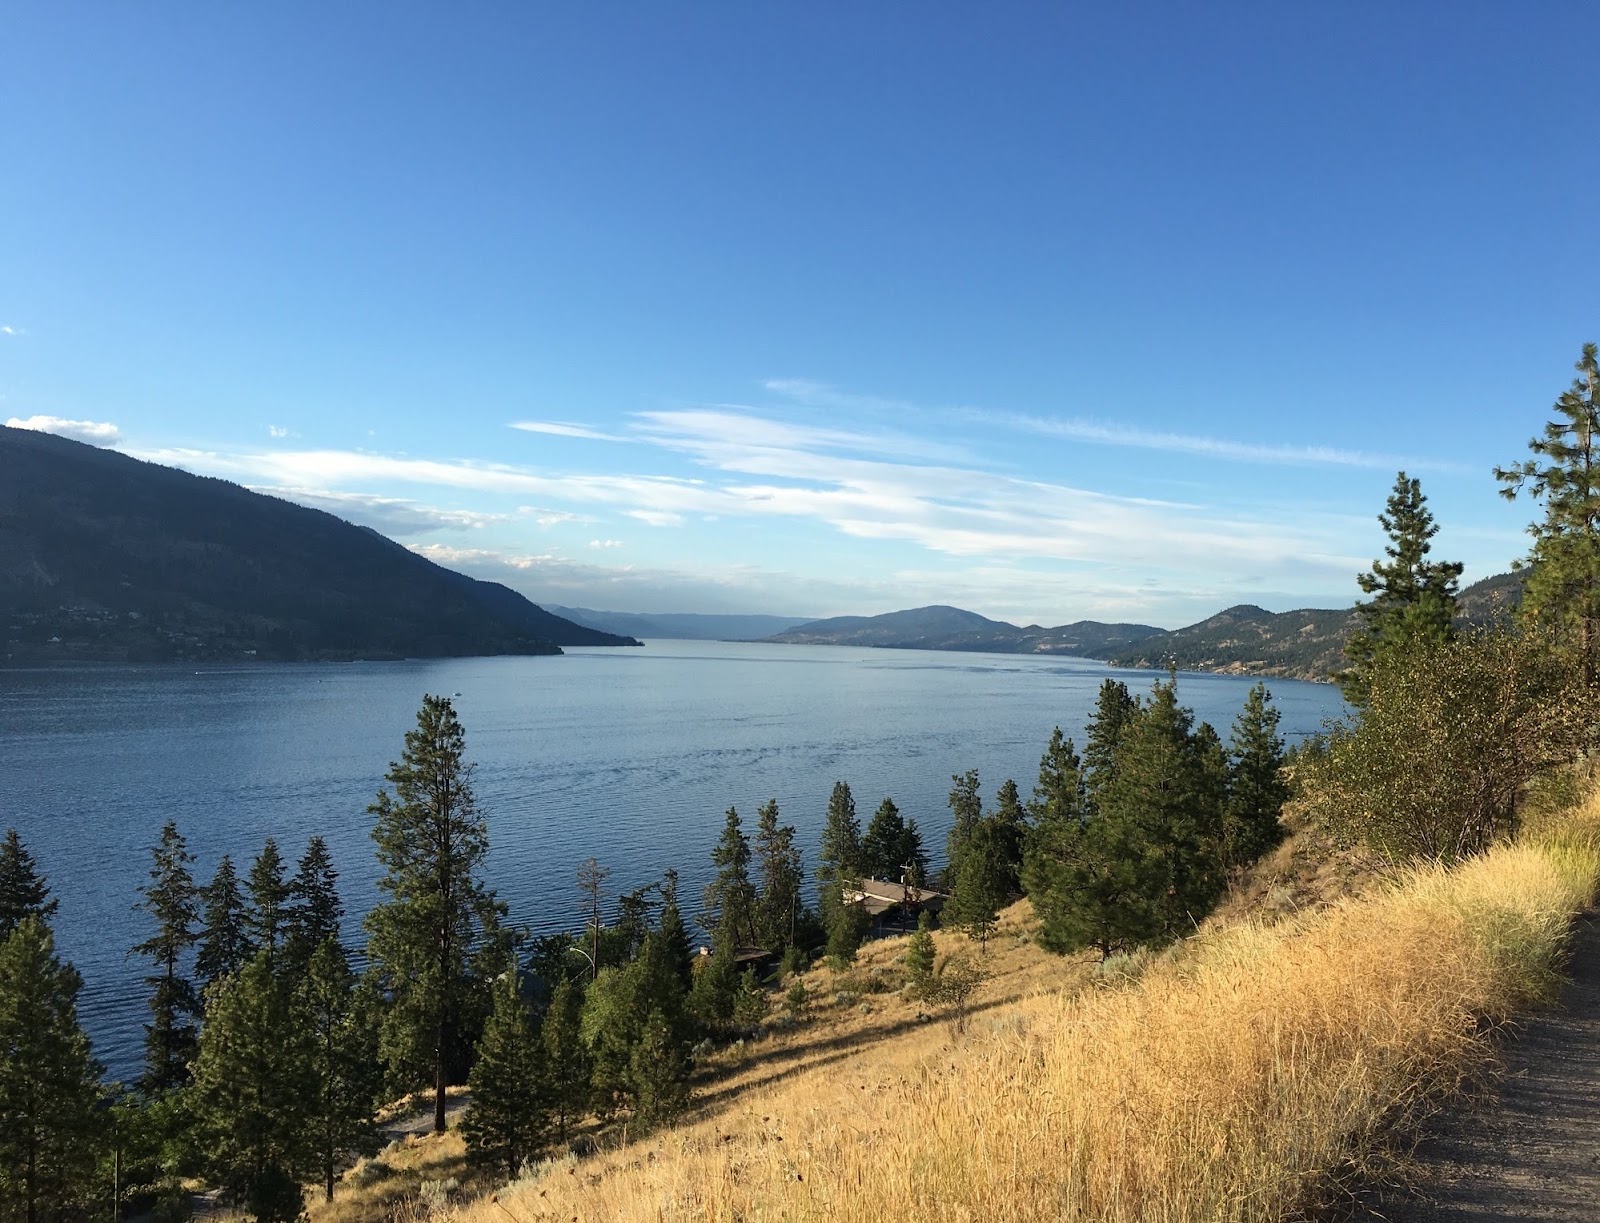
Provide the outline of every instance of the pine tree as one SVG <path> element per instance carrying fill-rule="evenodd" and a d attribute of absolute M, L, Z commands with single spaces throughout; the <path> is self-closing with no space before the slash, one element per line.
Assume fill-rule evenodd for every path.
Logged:
<path fill-rule="evenodd" d="M 732 1020 L 738 987 L 738 973 L 733 946 L 720 939 L 709 957 L 702 957 L 703 963 L 695 978 L 690 992 L 689 1005 L 694 1015 L 706 1029 L 716 1032 Z"/>
<path fill-rule="evenodd" d="M 953 785 L 948 798 L 948 804 L 952 813 L 952 826 L 947 838 L 945 878 L 946 890 L 952 889 L 960 871 L 960 856 L 970 835 L 982 817 L 982 804 L 980 795 L 978 770 L 972 769 L 963 774 L 952 775 Z"/>
<path fill-rule="evenodd" d="M 842 902 L 833 906 L 828 919 L 827 931 L 826 954 L 836 967 L 853 962 L 869 930 L 870 918 L 863 904 L 858 902 Z"/>
<path fill-rule="evenodd" d="M 390 1004 L 384 1009 L 382 1034 L 385 1058 L 397 1079 L 431 1078 L 435 1094 L 435 1130 L 443 1133 L 452 1056 L 481 988 L 470 971 L 472 956 L 484 938 L 484 916 L 493 917 L 492 897 L 478 877 L 487 847 L 486 823 L 477 810 L 465 748 L 465 735 L 449 699 L 425 695 L 415 729 L 406 733 L 402 759 L 391 764 L 387 777 L 395 793 L 381 790 L 369 810 L 375 817 L 373 836 L 385 874 L 378 886 L 388 896 L 367 915 L 368 952 Z"/>
<path fill-rule="evenodd" d="M 174 822 L 166 822 L 159 844 L 153 848 L 150 882 L 139 889 L 145 900 L 139 906 L 156 921 L 156 933 L 133 949 L 151 960 L 156 971 L 144 981 L 153 990 L 149 1003 L 153 1021 L 146 1025 L 144 1090 L 154 1096 L 185 1084 L 196 1045 L 195 1021 L 201 1011 L 196 990 L 183 971 L 183 961 L 196 940 L 197 892 L 189 867 L 194 860 Z"/>
<path fill-rule="evenodd" d="M 730 807 L 726 813 L 724 830 L 710 857 L 717 874 L 704 890 L 704 913 L 700 922 L 711 934 L 714 942 L 734 947 L 756 940 L 754 926 L 756 895 L 749 876 L 751 849 L 736 808 Z"/>
<path fill-rule="evenodd" d="M 862 844 L 862 873 L 868 877 L 881 880 L 898 881 L 905 870 L 906 827 L 898 808 L 890 797 L 885 797 L 869 822 Z"/>
<path fill-rule="evenodd" d="M 36 916 L 47 923 L 56 912 L 56 900 L 49 898 L 49 889 L 36 867 L 35 861 L 23 846 L 15 829 L 9 829 L 0 847 L 0 943 L 8 936 L 29 916 Z"/>
<path fill-rule="evenodd" d="M 307 1124 L 319 1164 L 326 1200 L 333 1201 L 336 1170 L 351 1156 L 373 1154 L 381 1143 L 374 1113 L 382 1087 L 374 1016 L 363 1002 L 344 953 L 336 939 L 329 937 L 310 955 L 298 993 L 298 1014 L 310 1038 L 309 1057 L 312 1094 L 308 1099 Z"/>
<path fill-rule="evenodd" d="M 754 859 L 759 885 L 759 896 L 757 904 L 758 943 L 771 951 L 792 944 L 801 903 L 800 896 L 804 875 L 802 855 L 795 843 L 796 834 L 793 825 L 779 825 L 779 809 L 776 800 L 769 800 L 759 808 L 757 830 L 754 842 Z"/>
<path fill-rule="evenodd" d="M 1362 705 L 1375 656 L 1382 649 L 1403 650 L 1420 639 L 1443 641 L 1453 636 L 1458 581 L 1463 564 L 1427 560 L 1432 538 L 1439 532 L 1417 480 L 1400 471 L 1380 521 L 1390 541 L 1385 550 L 1388 560 L 1374 560 L 1372 571 L 1358 575 L 1359 587 L 1374 598 L 1355 606 L 1361 624 L 1344 649 L 1352 667 L 1338 678 L 1347 701 Z"/>
<path fill-rule="evenodd" d="M 919 915 L 917 929 L 908 942 L 905 961 L 908 990 L 914 998 L 923 997 L 932 982 L 936 951 L 932 931 L 931 916 L 926 910 Z"/>
<path fill-rule="evenodd" d="M 1224 821 L 1223 864 L 1231 868 L 1251 863 L 1280 843 L 1283 833 L 1279 815 L 1289 796 L 1289 787 L 1283 776 L 1284 744 L 1278 732 L 1281 712 L 1271 704 L 1270 693 L 1263 682 L 1251 688 L 1244 707 L 1234 724 L 1231 737 L 1229 795 Z"/>
<path fill-rule="evenodd" d="M 997 806 L 990 818 L 997 844 L 996 848 L 1004 865 L 1000 880 L 1001 891 L 1007 899 L 1019 894 L 1024 852 L 1029 830 L 1028 817 L 1015 782 L 1008 778 L 1001 786 L 997 796 Z"/>
<path fill-rule="evenodd" d="M 751 968 L 741 973 L 733 1010 L 732 1020 L 739 1028 L 747 1030 L 755 1028 L 765 1019 L 767 1007 L 767 997 L 757 977 L 755 970 Z"/>
<path fill-rule="evenodd" d="M 514 972 L 495 986 L 493 1008 L 478 1046 L 478 1056 L 468 1081 L 473 1095 L 460 1125 L 471 1161 L 496 1168 L 515 1178 L 524 1160 L 532 1156 L 544 1142 L 549 1128 L 551 1108 L 545 1083 L 544 1052 L 527 1006 L 518 993 Z"/>
<path fill-rule="evenodd" d="M 1007 876 L 1013 865 L 1008 856 L 1007 833 L 994 818 L 979 820 L 972 828 L 963 847 L 953 883 L 952 894 L 941 915 L 945 924 L 963 929 L 985 949 L 998 923 L 998 911 L 1007 901 Z"/>
<path fill-rule="evenodd" d="M 824 925 L 831 928 L 833 915 L 841 902 L 841 890 L 844 883 L 859 878 L 862 863 L 861 832 L 853 796 L 847 783 L 840 781 L 835 783 L 829 802 L 823 831 L 816 875 Z"/>
<path fill-rule="evenodd" d="M 268 836 L 262 850 L 253 863 L 246 880 L 246 892 L 249 903 L 246 922 L 251 944 L 257 951 L 266 953 L 268 964 L 276 970 L 279 949 L 284 937 L 288 914 L 289 891 L 282 858 L 274 838 Z"/>
<path fill-rule="evenodd" d="M 326 941 L 339 943 L 344 909 L 337 890 L 338 874 L 322 836 L 312 836 L 298 864 L 296 873 L 289 882 L 285 916 L 285 958 L 291 972 L 302 972 Z"/>
<path fill-rule="evenodd" d="M 646 1018 L 640 1039 L 631 1054 L 630 1077 L 635 1103 L 634 1122 L 641 1130 L 648 1131 L 674 1120 L 686 1109 L 689 1101 L 688 1079 L 689 1069 L 687 1050 L 668 1017 L 653 1009 Z"/>
<path fill-rule="evenodd" d="M 1223 885 L 1219 850 L 1225 794 L 1218 792 L 1213 750 L 1206 749 L 1206 736 L 1195 737 L 1192 712 L 1177 703 L 1176 679 L 1155 683 L 1151 697 L 1119 736 L 1114 775 L 1101 794 L 1097 820 L 1123 829 L 1122 851 L 1132 855 L 1131 872 L 1138 880 L 1135 892 L 1126 898 L 1129 934 L 1146 927 L 1148 938 L 1176 934 L 1190 928 L 1209 911 Z"/>
<path fill-rule="evenodd" d="M 1543 437 L 1529 441 L 1534 457 L 1495 471 L 1505 497 L 1513 500 L 1523 492 L 1544 505 L 1546 517 L 1528 527 L 1534 542 L 1527 561 L 1530 568 L 1522 597 L 1520 616 L 1539 624 L 1551 626 L 1565 635 L 1577 651 L 1585 686 L 1592 691 L 1600 677 L 1600 492 L 1600 352 L 1594 343 L 1585 343 L 1576 366 L 1578 376 L 1553 407 L 1556 418 L 1546 423 Z"/>
<path fill-rule="evenodd" d="M 196 976 L 202 987 L 208 987 L 217 980 L 238 971 L 254 953 L 247 931 L 247 912 L 231 857 L 224 854 L 211 881 L 200 893 L 201 923 L 195 967 Z"/>
<path fill-rule="evenodd" d="M 694 953 L 688 930 L 677 901 L 678 871 L 669 868 L 665 873 L 662 889 L 663 902 L 654 936 L 658 941 L 663 959 L 670 965 L 678 981 L 681 990 L 688 990 L 692 980 Z M 647 932 L 644 942 L 652 936 Z"/>
<path fill-rule="evenodd" d="M 42 892 L 33 912 L 22 918 L 0 943 L 0 1217 L 27 1223 L 77 1217 L 87 1205 L 103 1126 L 97 1108 L 100 1093 L 97 1067 L 91 1058 L 88 1040 L 78 1024 L 75 1006 L 81 982 L 76 971 L 56 958 L 52 934 L 37 909 L 43 907 Z"/>
<path fill-rule="evenodd" d="M 583 996 L 580 986 L 571 979 L 563 979 L 555 988 L 543 1021 L 540 1034 L 544 1052 L 547 1088 L 558 1140 L 565 1142 L 571 1127 L 585 1112 L 589 1091 L 591 1064 L 582 1038 L 581 1023 Z"/>
<path fill-rule="evenodd" d="M 1060 727 L 1056 726 L 1040 763 L 1039 774 L 1030 805 L 1030 815 L 1035 829 L 1058 824 L 1080 825 L 1088 814 L 1083 766 L 1072 739 L 1065 737 Z"/>
<path fill-rule="evenodd" d="M 1124 729 L 1136 717 L 1141 705 L 1122 682 L 1106 678 L 1099 689 L 1095 711 L 1089 723 L 1082 763 L 1087 809 L 1091 814 L 1097 806 L 1100 794 L 1116 775 L 1116 749 Z"/>
<path fill-rule="evenodd" d="M 221 981 L 208 1000 L 207 1015 L 186 1096 L 208 1175 L 234 1202 L 261 1223 L 290 1223 L 304 1212 L 301 1181 L 317 1168 L 317 1153 L 309 1120 L 315 1092 L 311 1035 L 294 1006 L 289 986 L 273 971 L 269 950 L 263 948 L 235 975 Z"/>

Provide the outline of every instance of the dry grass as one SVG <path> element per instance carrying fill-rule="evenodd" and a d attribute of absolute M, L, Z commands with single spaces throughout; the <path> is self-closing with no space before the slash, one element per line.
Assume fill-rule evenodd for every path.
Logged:
<path fill-rule="evenodd" d="M 1489 1029 L 1550 990 L 1571 915 L 1591 903 L 1600 873 L 1600 801 L 1455 871 L 1412 870 L 1382 888 L 1267 925 L 1249 920 L 1211 929 L 1131 979 L 1090 990 L 1014 989 L 959 1037 L 945 1024 L 921 1025 L 834 1061 L 820 1055 L 789 1078 L 736 1093 L 693 1125 L 586 1160 L 556 1162 L 453 1212 L 464 1223 L 530 1223 L 538 1219 L 586 1220 L 937 1219 L 1276 1220 L 1300 1210 L 1370 1152 L 1382 1134 L 1428 1106 L 1492 1056 Z"/>

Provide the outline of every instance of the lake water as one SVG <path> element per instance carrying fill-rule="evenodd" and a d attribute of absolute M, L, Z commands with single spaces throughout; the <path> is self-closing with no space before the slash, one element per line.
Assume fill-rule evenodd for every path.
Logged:
<path fill-rule="evenodd" d="M 651 882 L 675 865 L 691 915 L 710 872 L 708 857 L 729 805 L 737 805 L 752 832 L 757 805 L 772 797 L 799 833 L 810 869 L 834 780 L 849 781 L 864 825 L 885 794 L 918 821 L 934 863 L 942 861 L 951 773 L 978 767 L 987 803 L 1006 776 L 1030 792 L 1051 728 L 1058 723 L 1079 742 L 1101 681 L 1112 674 L 1145 691 L 1153 676 L 1065 658 L 664 641 L 638 649 L 572 649 L 563 657 L 221 667 L 159 666 L 0 671 L 0 829 L 15 826 L 59 898 L 58 948 L 85 976 L 80 1012 L 100 1057 L 116 1077 L 137 1074 L 144 1016 L 143 963 L 126 952 L 149 931 L 134 907 L 161 825 L 175 819 L 194 854 L 196 882 L 207 882 L 221 854 L 232 853 L 242 875 L 266 835 L 274 835 L 291 867 L 312 834 L 325 836 L 341 875 L 348 941 L 360 941 L 359 917 L 375 898 L 377 873 L 366 810 L 426 692 L 453 696 L 477 770 L 475 788 L 489 827 L 488 881 L 510 905 L 513 919 L 543 933 L 576 926 L 575 869 L 591 854 L 609 869 L 612 894 Z M 1297 741 L 1343 709 L 1332 686 L 1273 680 L 1286 739 Z M 1231 676 L 1181 675 L 1179 697 L 1226 736 L 1251 682 Z"/>

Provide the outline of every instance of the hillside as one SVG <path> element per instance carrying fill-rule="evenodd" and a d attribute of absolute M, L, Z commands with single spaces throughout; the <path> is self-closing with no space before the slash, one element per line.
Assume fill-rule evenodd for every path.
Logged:
<path fill-rule="evenodd" d="M 378 534 L 327 513 L 45 433 L 0 427 L 0 654 L 8 662 L 378 658 L 559 653 L 561 645 L 631 645 L 634 640 L 577 625 L 549 613 L 508 588 L 446 570 Z"/>
<path fill-rule="evenodd" d="M 808 622 L 806 617 L 751 614 L 630 613 L 550 605 L 549 610 L 576 623 L 608 632 L 627 635 L 642 639 L 669 639 L 725 641 L 755 641 Z"/>
<path fill-rule="evenodd" d="M 1164 668 L 1171 665 L 1183 670 L 1265 675 L 1324 681 L 1344 667 L 1343 646 L 1358 625 L 1354 609 L 1301 609 L 1275 614 L 1255 605 L 1240 604 L 1188 627 L 1151 636 L 1107 659 L 1116 666 Z M 1519 600 L 1523 577 L 1519 572 L 1488 577 L 1461 591 L 1458 620 L 1464 625 L 1487 623 L 1508 613 Z"/>
<path fill-rule="evenodd" d="M 1082 621 L 1053 628 L 1020 627 L 950 606 L 937 605 L 867 617 L 849 616 L 813 621 L 766 638 L 776 643 L 848 645 L 884 648 L 954 650 L 1013 653 L 1056 653 L 1091 658 L 1104 658 L 1110 652 L 1122 649 L 1162 631 L 1150 626 Z"/>

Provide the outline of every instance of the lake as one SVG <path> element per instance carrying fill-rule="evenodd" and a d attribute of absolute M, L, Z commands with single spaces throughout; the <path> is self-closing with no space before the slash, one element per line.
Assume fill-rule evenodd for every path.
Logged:
<path fill-rule="evenodd" d="M 942 863 L 951 773 L 980 768 L 986 802 L 1009 776 L 1028 794 L 1054 724 L 1081 742 L 1097 689 L 1109 674 L 1144 692 L 1154 676 L 1067 658 L 659 640 L 641 649 L 572 649 L 559 658 L 478 658 L 389 663 L 107 667 L 0 671 L 0 829 L 15 826 L 59 898 L 57 946 L 85 977 L 79 1011 L 99 1056 L 115 1078 L 137 1075 L 145 1014 L 144 964 L 126 951 L 149 931 L 134 907 L 161 825 L 173 818 L 196 856 L 195 879 L 204 884 L 225 852 L 244 874 L 266 835 L 275 836 L 291 869 L 312 834 L 326 838 L 341 876 L 348 942 L 360 942 L 360 916 L 377 896 L 367 809 L 426 692 L 451 696 L 465 728 L 479 802 L 489 826 L 488 881 L 509 904 L 513 919 L 542 934 L 578 925 L 575 869 L 591 854 L 609 869 L 612 895 L 655 881 L 668 866 L 680 869 L 686 912 L 695 913 L 726 808 L 736 804 L 751 832 L 759 803 L 775 797 L 813 866 L 828 797 L 836 779 L 850 782 L 863 826 L 885 794 L 918 821 L 934 864 Z M 1301 739 L 1344 708 L 1335 687 L 1284 680 L 1269 683 L 1288 741 Z M 1179 697 L 1226 737 L 1251 680 L 1184 673 Z"/>

